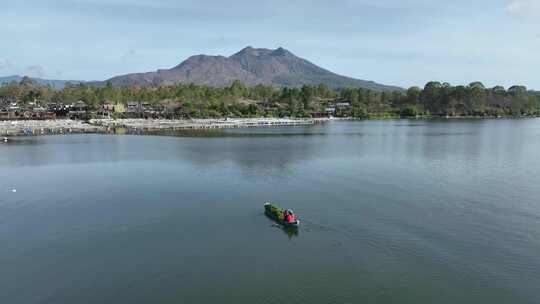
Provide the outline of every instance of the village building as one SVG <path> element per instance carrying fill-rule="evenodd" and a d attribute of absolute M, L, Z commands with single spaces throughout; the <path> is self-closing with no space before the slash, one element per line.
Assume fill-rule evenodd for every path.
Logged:
<path fill-rule="evenodd" d="M 132 101 L 128 101 L 126 105 L 127 105 L 126 110 L 127 113 L 139 113 L 141 108 L 141 106 L 139 102 Z"/>
<path fill-rule="evenodd" d="M 114 112 L 114 104 L 112 103 L 107 102 L 102 105 L 102 110 L 110 112 Z"/>
<path fill-rule="evenodd" d="M 341 103 L 336 103 L 335 106 L 336 108 L 341 109 L 346 109 L 351 107 L 351 104 L 347 102 L 343 102 Z"/>
<path fill-rule="evenodd" d="M 97 114 L 105 117 L 109 117 L 110 118 L 112 113 L 121 114 L 126 112 L 124 104 L 120 103 L 105 102 L 97 112 Z"/>
<path fill-rule="evenodd" d="M 75 103 L 69 106 L 69 110 L 67 114 L 68 118 L 79 118 L 79 119 L 87 116 L 88 106 L 84 101 L 79 100 Z"/>
<path fill-rule="evenodd" d="M 71 111 L 78 112 L 86 112 L 88 108 L 88 105 L 83 101 L 79 100 L 71 106 Z"/>
<path fill-rule="evenodd" d="M 125 113 L 130 114 L 134 116 L 133 114 L 138 114 L 135 116 L 140 117 L 157 117 L 161 112 L 148 102 L 142 102 L 130 101 L 126 103 Z"/>
<path fill-rule="evenodd" d="M 116 113 L 124 113 L 126 112 L 125 105 L 121 103 L 116 103 L 113 108 L 113 111 Z"/>

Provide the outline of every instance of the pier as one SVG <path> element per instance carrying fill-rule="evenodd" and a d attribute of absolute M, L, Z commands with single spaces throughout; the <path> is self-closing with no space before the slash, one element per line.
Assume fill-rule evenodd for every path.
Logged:
<path fill-rule="evenodd" d="M 114 133 L 115 129 L 122 128 L 139 133 L 147 131 L 166 131 L 185 130 L 208 129 L 238 128 L 261 127 L 292 126 L 310 125 L 324 121 L 319 119 L 264 118 L 228 118 L 226 119 L 185 119 L 175 120 L 153 119 L 93 119 L 87 122 L 79 120 L 30 120 L 8 121 L 0 121 L 0 137 L 20 136 L 65 134 L 76 133 Z"/>
<path fill-rule="evenodd" d="M 317 121 L 310 119 L 292 119 L 270 118 L 251 118 L 245 119 L 237 118 L 233 119 L 229 118 L 227 119 L 193 119 L 183 120 L 139 119 L 121 119 L 117 120 L 109 119 L 98 119 L 90 120 L 90 124 L 107 128 L 125 128 L 129 130 L 146 131 L 161 131 L 200 129 L 216 129 L 227 128 L 262 127 L 283 126 L 312 125 Z"/>
<path fill-rule="evenodd" d="M 64 120 L 30 120 L 8 121 L 0 121 L 0 136 L 3 137 L 15 136 L 32 135 L 68 134 L 69 133 L 101 133 L 106 131 L 103 127 L 93 125 L 77 120 L 71 120 L 68 119 Z"/>

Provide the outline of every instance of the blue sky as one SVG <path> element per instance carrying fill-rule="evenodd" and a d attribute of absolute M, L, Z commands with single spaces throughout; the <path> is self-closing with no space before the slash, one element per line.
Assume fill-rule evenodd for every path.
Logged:
<path fill-rule="evenodd" d="M 479 80 L 490 86 L 522 84 L 540 90 L 540 0 L 340 0 L 257 0 L 188 0 L 184 1 L 162 0 L 12 0 L 1 5 L 0 14 L 0 76 L 19 74 L 59 79 L 102 80 L 116 75 L 173 67 L 193 54 L 231 55 L 246 46 L 273 48 L 281 46 L 323 67 L 343 75 L 406 87 L 414 85 L 422 86 L 429 80 L 446 81 L 457 85 Z"/>

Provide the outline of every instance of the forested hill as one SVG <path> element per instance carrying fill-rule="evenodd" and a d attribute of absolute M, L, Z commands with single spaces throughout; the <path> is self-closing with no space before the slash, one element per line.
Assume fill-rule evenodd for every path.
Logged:
<path fill-rule="evenodd" d="M 273 50 L 248 47 L 229 57 L 200 55 L 192 56 L 174 68 L 159 70 L 154 72 L 130 74 L 114 77 L 108 80 L 113 86 L 150 85 L 171 85 L 181 83 L 222 87 L 231 85 L 233 81 L 238 80 L 247 86 L 262 85 L 285 87 L 300 87 L 304 85 L 315 85 L 324 84 L 331 88 L 357 87 L 377 91 L 385 91 L 402 90 L 398 87 L 384 85 L 369 81 L 361 80 L 343 76 L 331 72 L 295 55 L 289 51 L 282 48 Z"/>
<path fill-rule="evenodd" d="M 0 111 L 13 102 L 17 102 L 21 105 L 36 103 L 44 105 L 54 103 L 72 104 L 78 101 L 84 101 L 92 111 L 98 111 L 105 104 L 115 104 L 133 101 L 147 103 L 162 113 L 176 117 L 227 117 L 250 116 L 282 116 L 305 117 L 324 115 L 329 108 L 336 108 L 335 115 L 363 118 L 376 117 L 448 116 L 453 117 L 473 116 L 482 117 L 513 116 L 528 116 L 540 114 L 540 93 L 528 90 L 523 86 L 513 86 L 507 89 L 499 86 L 488 88 L 478 81 L 467 85 L 452 86 L 446 83 L 430 82 L 423 88 L 413 87 L 405 91 L 383 92 L 360 88 L 353 88 L 334 90 L 323 84 L 315 86 L 305 85 L 299 88 L 279 87 L 258 85 L 249 87 L 235 80 L 230 86 L 220 87 L 181 84 L 166 86 L 144 86 L 114 87 L 110 83 L 104 86 L 94 86 L 86 84 L 68 85 L 62 90 L 55 90 L 50 87 L 37 84 L 28 78 L 18 83 L 14 82 L 0 87 Z"/>
<path fill-rule="evenodd" d="M 540 106 L 540 92 L 528 91 L 525 86 L 516 85 L 506 89 L 501 86 L 496 86 L 492 88 L 487 88 L 480 82 L 474 82 L 466 86 L 461 85 L 453 86 L 447 83 L 433 82 L 429 82 L 422 90 L 418 88 L 410 88 L 407 92 L 405 99 L 409 106 L 415 108 L 418 112 L 438 115 L 461 116 L 465 115 L 474 116 L 488 115 L 493 116 L 516 115 L 524 115 L 537 113 Z"/>

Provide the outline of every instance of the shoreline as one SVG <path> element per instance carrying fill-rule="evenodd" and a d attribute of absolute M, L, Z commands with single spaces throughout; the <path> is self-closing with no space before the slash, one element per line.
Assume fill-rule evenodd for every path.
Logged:
<path fill-rule="evenodd" d="M 166 131 L 185 130 L 208 129 L 240 128 L 247 127 L 264 127 L 285 126 L 312 125 L 319 121 L 312 119 L 294 119 L 272 118 L 230 118 L 226 119 L 189 119 L 183 120 L 147 119 L 91 119 L 88 124 L 102 127 L 107 129 L 114 128 L 124 128 L 137 131 Z"/>
<path fill-rule="evenodd" d="M 115 134 L 117 129 L 124 129 L 124 132 L 133 132 L 137 133 L 144 132 L 188 130 L 220 129 L 260 127 L 301 126 L 310 125 L 327 121 L 327 119 L 293 119 L 271 118 L 232 118 L 228 119 L 185 119 L 173 120 L 151 119 L 92 119 L 87 122 L 67 119 L 63 120 L 30 120 L 8 121 L 0 121 L 0 137 L 44 135 L 79 134 Z"/>
<path fill-rule="evenodd" d="M 0 137 L 22 136 L 43 135 L 56 135 L 74 133 L 106 133 L 103 127 L 95 126 L 79 120 L 64 119 L 62 120 L 29 120 L 7 121 L 0 121 Z"/>
<path fill-rule="evenodd" d="M 409 120 L 413 121 L 428 120 L 439 121 L 468 120 L 533 119 L 539 116 L 505 117 L 437 117 L 431 116 L 427 117 L 360 119 L 351 117 L 337 118 L 236 118 L 214 119 L 176 119 L 172 120 L 160 119 L 92 119 L 87 121 L 67 119 L 45 120 L 14 120 L 0 121 L 0 139 L 4 140 L 9 137 L 18 136 L 59 135 L 68 134 L 124 134 L 129 133 L 140 134 L 146 132 L 193 130 L 222 129 L 291 126 L 304 126 L 333 121 L 359 121 L 382 120 Z"/>

